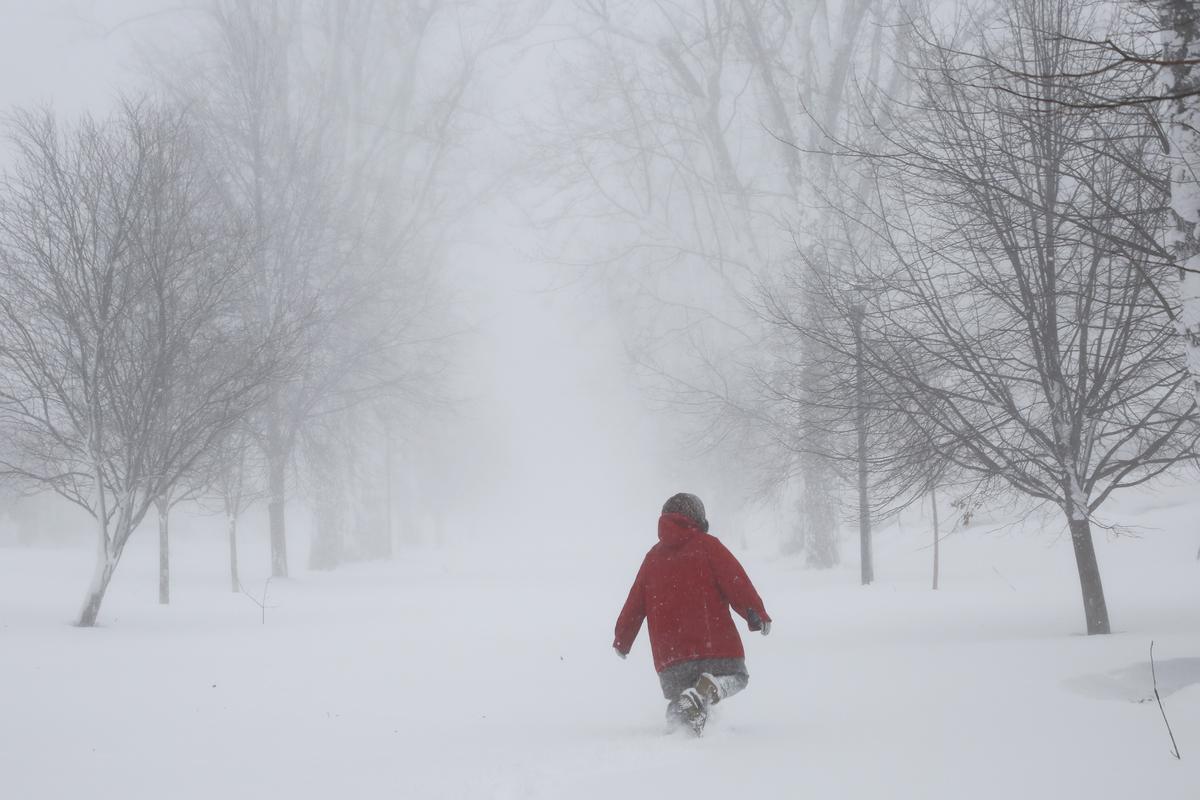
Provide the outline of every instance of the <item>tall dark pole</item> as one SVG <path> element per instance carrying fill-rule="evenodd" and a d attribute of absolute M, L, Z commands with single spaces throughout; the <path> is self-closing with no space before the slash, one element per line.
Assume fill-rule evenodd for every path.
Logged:
<path fill-rule="evenodd" d="M 159 603 L 165 605 L 170 603 L 169 532 L 169 504 L 161 498 L 155 502 L 158 518 L 159 540 Z"/>
<path fill-rule="evenodd" d="M 939 580 L 939 566 L 940 535 L 937 502 L 936 485 L 933 485 L 930 491 L 933 522 L 933 570 L 932 589 L 937 591 Z"/>
<path fill-rule="evenodd" d="M 391 425 L 390 420 L 385 418 L 383 424 L 384 432 L 385 488 L 384 498 L 385 508 L 386 546 L 386 556 L 390 558 L 394 555 L 395 544 L 394 540 L 395 536 L 393 514 L 393 445 Z"/>
<path fill-rule="evenodd" d="M 864 309 L 860 302 L 853 307 L 853 319 L 856 359 L 856 411 L 859 511 L 861 578 L 862 585 L 870 585 L 874 580 L 868 485 L 867 450 L 867 414 L 864 355 L 863 351 L 862 328 Z"/>

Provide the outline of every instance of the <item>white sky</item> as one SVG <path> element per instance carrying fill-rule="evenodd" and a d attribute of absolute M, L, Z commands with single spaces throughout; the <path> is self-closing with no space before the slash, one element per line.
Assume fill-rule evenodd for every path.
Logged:
<path fill-rule="evenodd" d="M 139 0 L 120 2 L 86 2 L 82 0 L 49 0 L 42 2 L 15 0 L 0 0 L 0 107 L 51 103 L 64 110 L 77 111 L 104 103 L 126 82 L 130 34 L 134 24 L 121 26 L 121 21 L 140 19 L 149 5 Z"/>

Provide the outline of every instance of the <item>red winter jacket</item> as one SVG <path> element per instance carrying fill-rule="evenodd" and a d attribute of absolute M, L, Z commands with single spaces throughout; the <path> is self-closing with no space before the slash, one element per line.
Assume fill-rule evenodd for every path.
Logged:
<path fill-rule="evenodd" d="M 742 566 L 717 538 L 702 531 L 694 521 L 682 514 L 664 514 L 659 521 L 659 542 L 647 553 L 616 624 L 614 645 L 621 653 L 628 653 L 641 627 L 643 620 L 647 620 L 655 668 L 659 672 L 676 663 L 698 659 L 721 658 L 744 658 L 743 646 L 729 611 L 730 606 L 745 619 L 751 609 L 765 622 L 771 621 L 760 598 Z"/>

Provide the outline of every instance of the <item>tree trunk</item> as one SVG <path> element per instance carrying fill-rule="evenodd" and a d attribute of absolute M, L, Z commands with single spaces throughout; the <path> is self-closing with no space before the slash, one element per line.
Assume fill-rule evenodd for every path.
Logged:
<path fill-rule="evenodd" d="M 104 474 L 98 459 L 94 462 L 95 510 L 96 531 L 98 538 L 97 558 L 92 580 L 86 595 L 77 623 L 79 627 L 94 627 L 105 594 L 120 555 L 120 550 L 111 547 L 108 526 L 108 503 L 105 490 Z"/>
<path fill-rule="evenodd" d="M 840 563 L 839 538 L 839 515 L 835 500 L 838 489 L 831 464 L 818 453 L 834 451 L 834 446 L 823 426 L 819 424 L 804 433 L 811 445 L 800 456 L 800 472 L 802 483 L 800 529 L 797 543 L 805 548 L 807 566 L 819 568 L 830 568 Z M 800 383 L 810 391 L 823 385 L 827 377 L 825 373 L 829 361 L 819 343 L 809 341 L 802 346 L 810 350 L 804 356 Z M 817 289 L 830 279 L 823 261 L 809 266 L 804 275 L 805 295 L 803 302 L 810 313 L 816 316 L 823 312 L 819 306 L 820 294 Z"/>
<path fill-rule="evenodd" d="M 384 490 L 385 529 L 384 557 L 393 558 L 395 546 L 394 536 L 393 499 L 393 447 L 390 424 L 385 423 L 384 428 L 384 474 Z"/>
<path fill-rule="evenodd" d="M 938 589 L 939 579 L 940 534 L 937 501 L 936 486 L 931 489 L 931 501 L 933 524 L 933 566 L 932 589 L 936 591 Z"/>
<path fill-rule="evenodd" d="M 106 546 L 107 536 L 102 534 L 95 567 L 92 580 L 86 595 L 77 623 L 78 627 L 91 627 L 95 625 L 102 602 L 119 558 L 119 553 L 110 552 Z"/>
<path fill-rule="evenodd" d="M 159 604 L 166 605 L 170 603 L 170 577 L 169 554 L 169 507 L 165 502 L 159 501 L 156 505 L 158 516 L 159 544 Z"/>
<path fill-rule="evenodd" d="M 233 513 L 227 513 L 227 526 L 229 543 L 230 561 L 231 591 L 237 594 L 240 590 L 240 581 L 238 571 L 237 526 L 237 515 Z"/>
<path fill-rule="evenodd" d="M 271 551 L 272 577 L 288 577 L 288 565 L 285 512 L 286 498 L 286 456 L 277 448 L 271 447 L 266 454 L 268 474 L 268 509 Z"/>
<path fill-rule="evenodd" d="M 78 627 L 91 627 L 95 625 L 102 602 L 116 565 L 115 563 L 106 559 L 99 564 L 91 585 L 86 596 L 84 605 L 77 623 Z"/>
<path fill-rule="evenodd" d="M 805 549 L 807 566 L 822 569 L 834 567 L 840 562 L 838 535 L 838 515 L 832 499 L 834 490 L 830 484 L 828 467 L 818 454 L 805 454 L 801 456 L 802 492 L 799 503 L 800 518 L 793 546 L 794 550 Z"/>
<path fill-rule="evenodd" d="M 855 309 L 854 329 L 856 352 L 856 416 L 859 510 L 861 577 L 861 585 L 870 585 L 874 579 L 868 480 L 867 447 L 867 420 L 865 390 L 865 371 L 861 330 L 863 309 Z"/>
<path fill-rule="evenodd" d="M 1069 525 L 1081 587 L 1087 626 L 1088 635 L 1110 633 L 1109 619 L 1090 528 L 1090 520 L 1084 519 L 1070 519 Z"/>
<path fill-rule="evenodd" d="M 339 490 L 335 481 L 326 480 L 314 501 L 314 527 L 308 567 L 313 570 L 327 570 L 334 569 L 342 562 L 344 553 L 343 541 L 345 530 L 345 521 L 343 513 L 342 494 Z"/>
<path fill-rule="evenodd" d="M 1196 179 L 1196 170 L 1200 163 L 1200 98 L 1192 94 L 1200 84 L 1200 68 L 1194 63 L 1200 44 L 1200 12 L 1192 0 L 1158 0 L 1165 41 L 1165 56 L 1173 65 L 1160 72 L 1167 92 L 1180 95 L 1167 106 L 1166 131 L 1169 143 L 1171 204 L 1175 223 L 1167 229 L 1166 244 L 1171 250 L 1180 269 L 1180 292 L 1181 306 L 1179 324 L 1196 394 L 1200 398 L 1200 184 Z"/>
<path fill-rule="evenodd" d="M 774 65 L 765 45 L 760 22 L 760 12 L 754 9 L 748 0 L 741 0 L 740 4 L 743 12 L 743 22 L 752 61 L 762 78 L 765 96 L 771 115 L 772 132 L 779 140 L 781 157 L 785 165 L 789 184 L 794 194 L 798 195 L 801 187 L 802 177 L 799 150 L 795 145 L 800 141 L 796 134 L 784 99 L 785 95 L 776 79 Z"/>
<path fill-rule="evenodd" d="M 795 518 L 794 524 L 790 529 L 790 533 L 785 536 L 781 544 L 781 552 L 786 555 L 792 555 L 803 551 L 807 544 L 807 526 L 806 522 L 807 512 L 804 502 L 804 495 L 799 494 L 794 504 Z M 801 493 L 804 485 L 801 481 Z"/>

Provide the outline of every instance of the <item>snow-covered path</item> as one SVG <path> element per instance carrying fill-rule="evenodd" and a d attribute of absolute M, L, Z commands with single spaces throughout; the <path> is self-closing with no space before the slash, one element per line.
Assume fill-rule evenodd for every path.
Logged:
<path fill-rule="evenodd" d="M 722 706 L 704 740 L 662 735 L 660 700 L 644 637 L 624 663 L 609 651 L 612 621 L 641 554 L 625 540 L 545 545 L 495 543 L 413 553 L 398 563 L 362 565 L 272 584 L 266 625 L 250 600 L 227 592 L 218 546 L 180 537 L 174 606 L 155 607 L 150 537 L 123 564 L 98 630 L 67 626 L 88 566 L 85 552 L 0 549 L 0 796 L 7 798 L 546 798 L 769 797 L 1038 798 L 1200 797 L 1200 570 L 1189 535 L 1106 542 L 1100 547 L 1117 634 L 1105 638 L 1081 636 L 1066 544 L 1016 536 L 955 535 L 946 542 L 942 591 L 925 589 L 925 559 L 918 543 L 892 531 L 879 540 L 880 583 L 866 590 L 853 585 L 853 566 L 819 575 L 754 552 L 741 554 L 777 621 L 771 637 L 746 636 L 752 680 L 747 692 Z M 1169 711 L 1184 758 L 1175 762 L 1157 706 L 1133 701 L 1150 696 L 1145 656 L 1154 637 Z"/>

